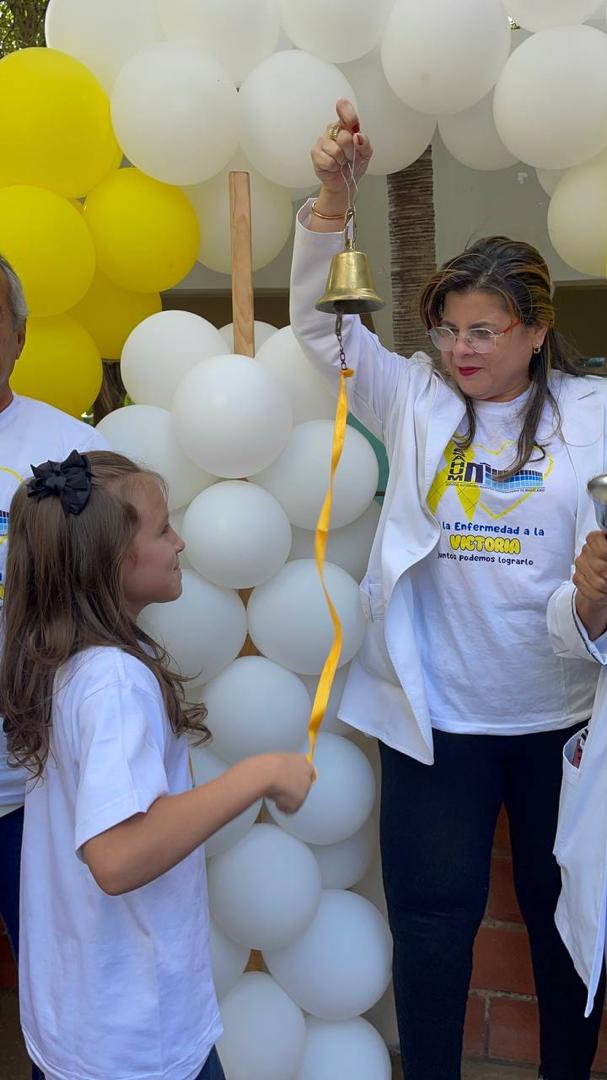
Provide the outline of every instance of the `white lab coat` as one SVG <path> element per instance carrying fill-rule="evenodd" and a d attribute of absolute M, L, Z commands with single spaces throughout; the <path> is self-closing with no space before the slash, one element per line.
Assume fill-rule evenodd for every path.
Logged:
<path fill-rule="evenodd" d="M 561 867 L 562 889 L 555 916 L 557 926 L 574 962 L 576 969 L 588 988 L 586 1015 L 591 1013 L 602 966 L 605 949 L 605 924 L 607 904 L 607 671 L 603 670 L 600 675 L 597 692 L 580 766 L 571 764 L 578 737 L 570 738 L 563 751 L 563 778 L 554 853 Z M 555 652 L 564 657 L 578 657 L 607 666 L 607 634 L 591 643 L 574 614 L 575 588 L 568 581 L 550 599 L 548 610 L 548 626 Z M 588 531 L 597 525 L 591 519 Z"/>
<path fill-rule="evenodd" d="M 436 547 L 440 534 L 439 523 L 427 507 L 426 498 L 444 451 L 465 414 L 464 399 L 434 372 L 430 358 L 422 352 L 407 360 L 383 348 L 376 337 L 363 328 L 357 316 L 344 318 L 344 343 L 348 363 L 356 373 L 347 383 L 351 412 L 386 445 L 391 472 L 366 577 L 361 584 L 361 598 L 367 622 L 363 646 L 352 662 L 339 714 L 353 726 L 424 763 L 433 763 L 432 730 L 414 627 L 410 569 Z M 291 286 L 291 325 L 309 360 L 329 377 L 338 378 L 339 365 L 334 316 L 315 312 L 314 303 L 324 292 L 330 258 L 342 248 L 342 234 L 313 233 L 302 226 L 309 212 L 308 204 L 301 209 L 296 233 Z M 577 480 L 576 550 L 580 548 L 595 519 L 585 488 L 589 478 L 605 469 L 607 382 L 597 377 L 578 378 L 554 373 L 551 385 L 560 407 L 563 434 Z"/>

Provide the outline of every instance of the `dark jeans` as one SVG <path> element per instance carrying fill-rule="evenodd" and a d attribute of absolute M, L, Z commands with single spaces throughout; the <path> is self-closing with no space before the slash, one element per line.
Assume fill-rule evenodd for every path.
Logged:
<path fill-rule="evenodd" d="M 225 1076 L 216 1050 L 213 1048 L 204 1066 L 197 1079 L 198 1080 L 225 1080 Z"/>
<path fill-rule="evenodd" d="M 0 817 L 0 914 L 4 920 L 15 959 L 18 957 L 19 934 L 19 891 L 21 846 L 23 827 L 23 807 Z M 32 1080 L 43 1080 L 43 1073 L 32 1063 Z"/>
<path fill-rule="evenodd" d="M 516 892 L 529 935 L 540 1018 L 540 1076 L 548 1080 L 588 1080 L 596 1048 L 605 986 L 601 987 L 592 1016 L 584 1020 L 586 991 L 556 930 L 554 914 L 560 888 L 560 872 L 552 853 L 558 812 L 562 747 L 575 728 L 560 731 L 518 736 L 477 736 L 435 732 L 435 763 L 431 768 L 380 744 L 382 769 L 381 840 L 384 883 L 394 944 L 394 982 L 402 1057 L 407 1080 L 461 1080 L 462 1033 L 472 965 L 473 942 L 487 903 L 492 843 L 499 810 L 504 803 L 509 818 Z"/>

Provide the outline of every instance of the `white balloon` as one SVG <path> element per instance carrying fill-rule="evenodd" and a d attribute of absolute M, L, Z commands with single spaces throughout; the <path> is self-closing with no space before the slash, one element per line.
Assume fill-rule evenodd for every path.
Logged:
<path fill-rule="evenodd" d="M 354 99 L 353 90 L 339 69 L 307 53 L 296 50 L 287 50 L 272 55 L 255 68 L 242 85 L 239 96 L 241 108 L 241 144 L 247 156 L 258 171 L 275 183 L 287 187 L 298 187 L 317 182 L 308 152 L 319 134 L 335 114 L 335 102 L 340 98 Z"/>
<path fill-rule="evenodd" d="M 106 415 L 97 426 L 112 449 L 159 473 L 168 484 L 168 505 L 171 510 L 179 507 L 190 501 L 197 494 L 214 482 L 215 478 L 196 466 L 185 456 L 173 432 L 171 414 L 165 409 L 150 405 L 133 405 L 118 409 Z"/>
<path fill-rule="evenodd" d="M 291 546 L 291 526 L 282 507 L 270 493 L 255 484 L 242 481 L 225 481 L 207 489 L 208 497 L 196 497 L 190 504 L 186 512 L 183 525 L 183 536 L 191 564 L 206 579 L 224 587 L 239 589 L 257 586 L 273 577 L 285 563 Z"/>
<path fill-rule="evenodd" d="M 607 144 L 607 34 L 588 26 L 579 25 L 551 29 L 531 36 L 514 51 L 507 62 L 496 87 L 494 99 L 494 116 L 498 134 L 507 147 L 524 162 L 542 169 L 563 169 L 579 164 L 600 152 Z"/>
<path fill-rule="evenodd" d="M 229 939 L 220 929 L 211 917 L 209 923 L 209 940 L 213 978 L 216 993 L 218 998 L 225 996 L 236 984 L 242 976 L 247 965 L 250 953 L 249 949 Z"/>
<path fill-rule="evenodd" d="M 607 188 L 607 150 L 588 162 L 567 171 L 557 185 L 549 205 L 547 222 L 549 235 L 553 245 L 563 260 L 578 271 L 598 277 L 604 277 L 607 271 L 607 206 L 605 200 L 605 192 Z"/>
<path fill-rule="evenodd" d="M 320 674 L 333 640 L 333 627 L 314 560 L 298 560 L 286 564 L 273 579 L 253 590 L 247 608 L 250 636 L 261 653 L 279 664 L 303 674 Z M 339 666 L 346 664 L 357 652 L 362 642 L 365 626 L 357 584 L 346 572 L 330 563 L 325 563 L 326 585 L 343 626 L 343 643 Z"/>
<path fill-rule="evenodd" d="M 165 648 L 181 674 L 192 680 L 193 684 L 207 682 L 235 659 L 243 645 L 246 637 L 246 611 L 237 593 L 217 586 L 204 580 L 192 571 L 184 570 L 182 574 L 183 591 L 180 597 L 172 603 L 152 604 L 145 608 L 138 620 L 145 631 Z"/>
<path fill-rule="evenodd" d="M 338 718 L 338 711 L 349 670 L 349 663 L 336 671 L 322 724 L 322 732 L 347 736 L 352 735 L 354 729 Z M 318 675 L 299 675 L 308 692 L 312 703 L 314 700 L 319 679 Z"/>
<path fill-rule="evenodd" d="M 231 354 L 205 360 L 193 367 L 181 380 L 174 395 L 172 409 L 175 432 L 184 452 L 199 466 L 225 478 L 237 478 L 258 473 L 274 461 L 287 444 L 292 427 L 292 413 L 290 403 L 280 384 L 254 360 L 244 356 Z"/>
<path fill-rule="evenodd" d="M 351 742 L 337 735 L 322 733 L 318 735 L 314 756 L 317 778 L 302 806 L 293 814 L 284 814 L 272 800 L 266 799 L 266 804 L 272 818 L 287 832 L 308 844 L 339 844 L 360 830 L 369 817 L 374 806 L 376 787 L 372 767 L 360 749 Z"/>
<path fill-rule="evenodd" d="M 208 711 L 207 724 L 213 735 L 213 747 L 225 761 L 234 762 L 253 755 L 275 751 L 298 751 L 306 736 L 311 704 L 309 694 L 301 679 L 293 673 L 261 656 L 245 656 L 237 659 L 202 689 L 202 696 Z"/>
<path fill-rule="evenodd" d="M 373 147 L 373 155 L 368 171 L 372 175 L 383 175 L 401 170 L 417 160 L 432 140 L 436 126 L 436 117 L 412 109 L 396 96 L 386 79 L 378 50 L 341 67 L 353 89 L 364 124 L 364 130 Z"/>
<path fill-rule="evenodd" d="M 553 27 L 582 23 L 591 17 L 596 10 L 596 0 L 503 0 L 504 6 L 508 14 L 522 27 L 533 32 L 541 31 Z"/>
<path fill-rule="evenodd" d="M 68 54 L 80 61 L 94 74 L 106 91 L 110 93 L 115 79 L 121 68 L 132 55 L 161 40 L 163 36 L 157 13 L 155 0 L 97 0 L 50 0 L 45 16 L 45 38 L 47 46 Z"/>
<path fill-rule="evenodd" d="M 218 830 L 204 843 L 205 855 L 209 860 L 227 851 L 242 839 L 253 826 L 262 808 L 263 800 L 259 799 L 234 819 Z M 201 785 L 216 779 L 227 771 L 230 766 L 205 745 L 201 746 L 193 744 L 190 749 L 190 758 L 195 784 Z M 189 694 L 190 698 L 196 697 L 199 701 L 203 699 L 199 688 L 193 688 L 196 692 Z"/>
<path fill-rule="evenodd" d="M 552 196 L 561 178 L 564 174 L 565 170 L 556 170 L 536 169 L 538 181 L 546 194 Z"/>
<path fill-rule="evenodd" d="M 315 419 L 333 419 L 336 409 L 336 392 L 328 381 L 312 365 L 301 348 L 290 325 L 280 329 L 257 350 L 256 360 L 279 381 L 288 395 L 292 408 L 294 425 Z"/>
<path fill-rule="evenodd" d="M 500 0 L 467 0 L 466 4 L 453 4 L 448 0 L 397 0 L 386 25 L 382 43 L 382 63 L 387 80 L 396 95 L 412 108 L 433 115 L 454 113 L 470 107 L 487 94 L 495 84 L 510 51 L 510 31 L 508 19 Z"/>
<path fill-rule="evenodd" d="M 210 861 L 208 868 L 208 890 L 210 911 L 219 926 L 232 940 L 253 949 L 281 948 L 298 938 L 309 925 L 317 911 L 321 893 L 321 876 L 318 864 L 308 847 L 273 824 L 256 824 L 235 846 Z"/>
<path fill-rule="evenodd" d="M 377 822 L 370 816 L 360 830 L 345 840 L 333 845 L 310 845 L 311 849 L 318 862 L 321 874 L 322 885 L 323 889 L 349 889 L 364 877 L 371 865 L 378 842 Z"/>
<path fill-rule="evenodd" d="M 390 1056 L 386 1045 L 374 1027 L 361 1017 L 346 1020 L 329 1022 L 311 1016 L 306 1019 L 307 1034 L 304 1058 L 296 1080 L 390 1080 L 392 1073 Z"/>
<path fill-rule="evenodd" d="M 252 69 L 273 52 L 278 43 L 280 31 L 280 18 L 275 0 L 157 0 L 159 17 L 167 38 L 171 40 L 198 45 L 202 50 L 216 58 L 229 73 L 234 82 L 240 83 Z"/>
<path fill-rule="evenodd" d="M 250 972 L 245 974 L 232 990 L 221 1000 L 220 1007 L 224 1031 L 217 1044 L 223 1068 L 229 1080 L 296 1080 L 304 1051 L 306 1036 L 306 1027 L 302 1012 L 270 976 L 264 973 Z"/>
<path fill-rule="evenodd" d="M 165 183 L 176 185 L 195 185 L 209 179 L 222 170 L 235 152 L 239 138 L 238 95 L 234 84 L 215 59 L 190 46 L 161 42 L 138 53 L 126 63 L 115 81 L 111 99 L 112 123 L 119 142 L 129 160 L 145 173 Z"/>
<path fill-rule="evenodd" d="M 257 270 L 267 265 L 278 255 L 289 239 L 293 225 L 294 213 L 291 197 L 285 188 L 273 183 L 252 167 L 242 154 L 238 154 L 220 174 L 203 184 L 184 190 L 193 207 L 199 223 L 201 240 L 198 256 L 200 263 L 217 272 L 230 274 L 232 270 L 231 239 L 231 221 L 229 191 L 229 171 L 247 171 L 250 177 L 252 252 L 252 270 Z"/>
<path fill-rule="evenodd" d="M 255 481 L 271 492 L 284 508 L 291 523 L 305 529 L 315 529 L 326 494 L 333 436 L 333 424 L 326 420 L 314 420 L 295 426 L 285 450 L 269 467 L 257 473 Z M 376 456 L 368 440 L 353 427 L 347 427 L 341 460 L 335 475 L 330 527 L 337 528 L 350 524 L 362 515 L 372 500 L 377 489 L 379 470 Z"/>
<path fill-rule="evenodd" d="M 327 890 L 322 893 L 317 914 L 308 928 L 296 941 L 282 949 L 264 952 L 264 960 L 270 972 L 285 991 L 306 1012 L 325 1020 L 343 1020 L 355 1017 L 369 1009 L 384 993 L 390 980 L 392 947 L 390 933 L 384 918 L 372 904 L 354 893 L 340 890 Z"/>
<path fill-rule="evenodd" d="M 514 165 L 518 160 L 502 142 L 496 130 L 493 112 L 493 90 L 471 108 L 458 113 L 440 118 L 438 126 L 443 142 L 453 157 L 468 167 L 482 171 L 495 171 Z"/>
<path fill-rule="evenodd" d="M 277 332 L 277 328 L 270 324 L 260 320 L 254 320 L 254 334 L 257 359 L 257 352 L 272 335 Z M 221 327 L 219 331 L 227 346 L 227 352 L 234 352 L 234 323 L 232 322 Z"/>
<path fill-rule="evenodd" d="M 153 314 L 138 324 L 129 335 L 123 348 L 121 359 L 121 374 L 128 394 L 137 403 L 169 408 L 179 381 L 194 365 L 207 358 L 231 352 L 221 333 L 207 320 L 189 311 L 167 310 Z"/>
<path fill-rule="evenodd" d="M 329 561 L 342 567 L 356 580 L 360 582 L 366 573 L 369 558 L 381 511 L 377 502 L 373 500 L 363 514 L 349 525 L 330 531 L 327 548 L 327 557 Z M 292 527 L 293 540 L 289 559 L 310 558 L 314 556 L 314 531 Z"/>
<path fill-rule="evenodd" d="M 380 911 L 387 920 L 388 916 L 383 880 L 381 857 L 381 850 L 377 846 L 371 864 L 363 878 L 353 886 L 353 891 L 366 899 Z"/>
<path fill-rule="evenodd" d="M 298 0 L 280 0 L 282 25 L 293 45 L 331 63 L 341 64 L 362 56 L 375 46 L 381 35 L 393 0 L 378 0 L 373 5 L 366 0 L 331 0 L 330 5 L 324 0 L 308 0 L 304 5 Z"/>

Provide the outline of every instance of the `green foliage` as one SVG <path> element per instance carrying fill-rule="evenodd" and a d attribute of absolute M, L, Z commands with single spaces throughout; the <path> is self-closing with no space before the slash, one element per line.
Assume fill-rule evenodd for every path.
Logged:
<path fill-rule="evenodd" d="M 33 46 L 44 46 L 44 19 L 49 0 L 0 0 L 0 56 L 21 48 Z"/>

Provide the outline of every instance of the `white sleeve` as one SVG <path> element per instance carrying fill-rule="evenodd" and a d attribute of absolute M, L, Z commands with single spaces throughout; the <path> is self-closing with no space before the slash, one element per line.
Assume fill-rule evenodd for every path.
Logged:
<path fill-rule="evenodd" d="M 310 203 L 306 203 L 297 216 L 291 279 L 290 314 L 292 330 L 310 362 L 330 381 L 337 382 L 340 369 L 339 351 L 335 331 L 335 316 L 316 311 L 315 303 L 324 292 L 331 258 L 343 248 L 343 233 L 316 233 L 304 226 L 310 215 Z M 347 381 L 350 409 L 359 421 L 381 440 L 386 441 L 385 435 L 397 396 L 401 399 L 407 391 L 411 362 L 383 347 L 376 336 L 363 326 L 359 317 L 350 315 L 343 318 L 343 339 L 347 363 L 356 374 Z M 425 354 L 415 354 L 426 361 Z"/>
<path fill-rule="evenodd" d="M 89 450 L 109 450 L 110 446 L 100 432 L 92 425 L 83 423 L 83 427 L 87 429 L 81 443 L 77 448 L 81 452 L 85 452 Z"/>
<path fill-rule="evenodd" d="M 607 665 L 607 632 L 592 642 L 577 614 L 575 606 L 576 589 L 572 581 L 563 583 L 553 594 L 548 602 L 547 615 L 548 630 L 552 646 L 556 654 L 565 658 L 584 659 Z"/>
<path fill-rule="evenodd" d="M 131 680 L 124 679 L 113 682 L 83 699 L 78 706 L 79 768 L 75 816 L 75 849 L 78 854 L 86 841 L 138 813 L 145 813 L 156 799 L 169 791 L 164 761 L 164 751 L 169 722 L 159 692 L 157 697 Z"/>

